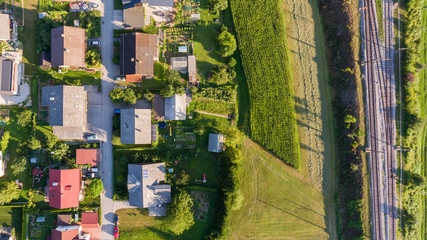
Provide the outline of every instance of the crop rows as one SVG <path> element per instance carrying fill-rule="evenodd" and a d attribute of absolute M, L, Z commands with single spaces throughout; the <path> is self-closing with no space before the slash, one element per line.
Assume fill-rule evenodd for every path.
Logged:
<path fill-rule="evenodd" d="M 294 97 L 292 86 L 292 75 L 290 69 L 289 56 L 286 45 L 284 20 L 280 0 L 267 0 L 263 1 L 247 0 L 231 0 L 231 6 L 245 73 L 248 81 L 251 105 L 251 137 L 263 145 L 285 161 L 296 168 L 300 168 L 300 155 Z"/>

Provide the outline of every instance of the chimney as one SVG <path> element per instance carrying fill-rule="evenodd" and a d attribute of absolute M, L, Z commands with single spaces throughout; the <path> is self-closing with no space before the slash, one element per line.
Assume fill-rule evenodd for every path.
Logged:
<path fill-rule="evenodd" d="M 131 62 L 134 62 L 136 60 L 133 58 L 131 58 Z"/>

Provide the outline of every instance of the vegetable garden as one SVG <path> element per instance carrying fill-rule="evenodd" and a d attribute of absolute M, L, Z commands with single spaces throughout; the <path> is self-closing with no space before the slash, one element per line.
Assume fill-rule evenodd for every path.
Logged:
<path fill-rule="evenodd" d="M 250 99 L 252 103 L 250 107 L 251 113 L 251 137 L 272 151 L 286 162 L 296 168 L 300 168 L 300 153 L 294 102 L 294 95 L 292 87 L 292 75 L 290 69 L 289 56 L 287 47 L 283 14 L 280 9 L 282 1 L 276 0 L 257 1 L 251 0 L 230 0 L 231 6 L 245 73 L 248 80 Z"/>

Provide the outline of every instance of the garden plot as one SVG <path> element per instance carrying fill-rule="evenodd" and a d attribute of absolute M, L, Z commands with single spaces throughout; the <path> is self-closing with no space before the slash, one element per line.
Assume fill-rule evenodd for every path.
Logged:
<path fill-rule="evenodd" d="M 194 218 L 197 222 L 198 221 L 206 222 L 208 215 L 210 203 L 211 194 L 209 193 L 198 191 L 191 191 L 190 195 L 191 195 L 192 198 L 194 203 L 193 208 L 194 214 Z"/>
<path fill-rule="evenodd" d="M 173 28 L 165 30 L 164 35 L 165 33 L 165 42 L 166 46 L 165 57 L 167 58 L 177 56 L 185 56 L 193 54 L 193 27 L 185 27 L 183 28 Z"/>

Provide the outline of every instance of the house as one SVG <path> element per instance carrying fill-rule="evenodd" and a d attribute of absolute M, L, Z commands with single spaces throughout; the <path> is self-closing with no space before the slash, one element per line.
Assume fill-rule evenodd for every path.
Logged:
<path fill-rule="evenodd" d="M 0 152 L 0 177 L 3 177 L 5 174 L 5 161 L 3 159 L 3 155 L 1 150 Z"/>
<path fill-rule="evenodd" d="M 61 209 L 77 207 L 79 206 L 80 193 L 81 187 L 81 173 L 80 169 L 67 169 L 61 170 L 53 169 L 49 169 L 49 179 L 48 186 L 49 206 L 55 208 Z"/>
<path fill-rule="evenodd" d="M 154 62 L 158 60 L 158 39 L 157 35 L 153 34 L 148 34 L 136 32 L 131 33 L 123 34 L 121 36 L 121 48 L 120 69 L 121 75 L 125 75 L 127 81 L 142 81 L 142 78 L 150 78 L 154 77 Z"/>
<path fill-rule="evenodd" d="M 15 240 L 15 231 L 14 227 L 0 227 L 0 240 Z"/>
<path fill-rule="evenodd" d="M 188 64 L 187 57 L 171 57 L 170 60 L 171 69 L 174 70 L 178 71 L 184 74 L 186 74 L 188 71 Z"/>
<path fill-rule="evenodd" d="M 11 22 L 10 15 L 8 14 L 0 13 L 0 40 L 11 40 Z"/>
<path fill-rule="evenodd" d="M 165 163 L 156 163 L 152 164 L 129 164 L 128 167 L 128 182 L 127 180 L 129 195 L 129 205 L 141 208 L 149 208 L 149 211 L 154 212 L 160 207 L 160 205 L 171 203 L 171 186 L 168 184 L 164 184 L 161 182 L 165 181 Z M 161 215 L 165 215 L 165 211 L 161 212 L 156 212 Z"/>
<path fill-rule="evenodd" d="M 172 13 L 174 5 L 174 0 L 122 0 L 124 13 L 124 22 L 128 27 L 133 28 L 141 28 L 145 25 L 149 25 L 152 18 L 155 22 L 164 22 L 172 20 Z M 137 23 L 133 26 L 132 23 Z"/>
<path fill-rule="evenodd" d="M 84 233 L 82 231 L 82 226 L 78 225 L 67 225 L 63 226 L 58 226 L 54 229 L 51 230 L 51 239 L 54 240 L 90 240 L 90 234 Z"/>
<path fill-rule="evenodd" d="M 121 144 L 151 144 L 153 139 L 153 134 L 157 139 L 157 124 L 153 127 L 151 123 L 151 109 L 121 109 L 120 116 L 120 128 Z"/>
<path fill-rule="evenodd" d="M 42 87 L 42 106 L 47 106 L 49 115 L 48 117 L 50 126 L 53 126 L 53 132 L 59 139 L 70 140 L 83 140 L 83 134 L 86 129 L 87 101 L 87 93 L 83 86 L 75 86 L 60 85 L 56 86 Z"/>
<path fill-rule="evenodd" d="M 211 152 L 220 153 L 224 151 L 225 145 L 224 143 L 225 139 L 224 135 L 222 134 L 215 134 L 211 133 L 209 134 L 208 151 Z"/>
<path fill-rule="evenodd" d="M 90 234 L 90 240 L 101 240 L 101 228 L 98 222 L 99 220 L 99 213 L 95 212 L 91 212 L 89 213 L 82 213 L 81 220 L 82 231 L 86 233 Z"/>
<path fill-rule="evenodd" d="M 51 31 L 51 63 L 52 67 L 69 68 L 85 68 L 86 48 L 86 33 L 84 29 L 67 26 L 63 26 L 61 27 L 53 28 Z"/>
<path fill-rule="evenodd" d="M 186 94 L 182 94 L 182 95 L 175 94 L 174 96 L 165 98 L 165 120 L 186 120 Z"/>
<path fill-rule="evenodd" d="M 165 118 L 165 102 L 164 98 L 160 95 L 159 94 L 155 94 L 153 98 L 153 119 L 156 121 L 163 121 Z"/>
<path fill-rule="evenodd" d="M 51 230 L 51 239 L 56 240 L 56 239 L 69 240 L 101 240 L 101 229 L 98 223 L 98 213 L 89 212 L 91 213 L 82 213 L 81 218 L 81 223 L 75 222 L 71 223 L 71 214 L 62 214 L 58 215 L 57 220 L 57 227 Z"/>
<path fill-rule="evenodd" d="M 100 158 L 100 149 L 77 149 L 76 152 L 76 164 L 81 165 L 91 165 L 92 167 L 96 167 Z"/>
<path fill-rule="evenodd" d="M 196 56 L 192 55 L 191 55 L 187 57 L 188 59 L 188 72 L 189 82 L 193 84 L 196 84 L 197 82 L 197 73 L 196 60 Z"/>
<path fill-rule="evenodd" d="M 4 51 L 0 57 L 0 94 L 13 95 L 17 95 L 19 92 L 19 85 L 21 82 L 23 65 L 21 64 L 22 56 L 22 52 L 14 51 Z"/>
<path fill-rule="evenodd" d="M 66 225 L 71 225 L 72 217 L 71 219 L 71 214 L 58 214 L 57 217 L 57 226 Z"/>

